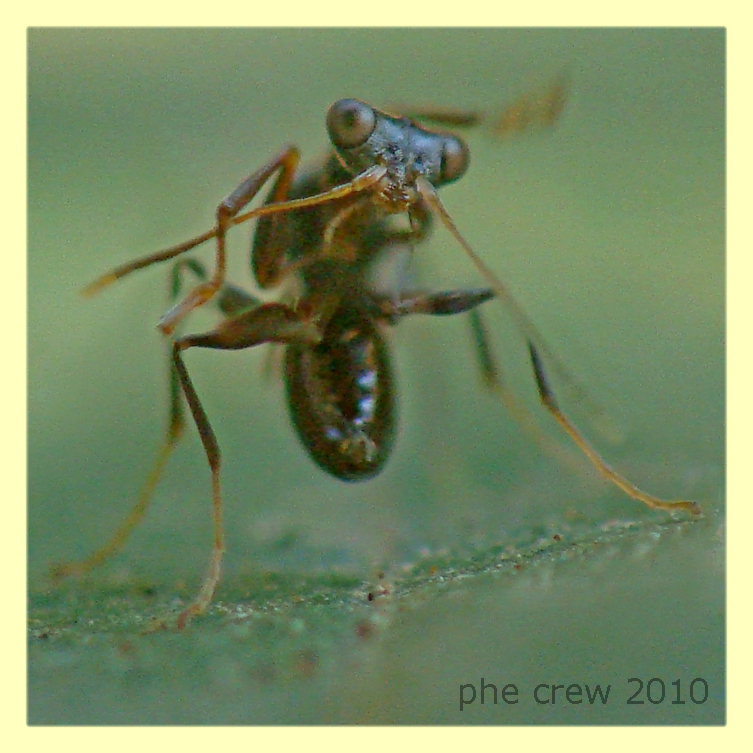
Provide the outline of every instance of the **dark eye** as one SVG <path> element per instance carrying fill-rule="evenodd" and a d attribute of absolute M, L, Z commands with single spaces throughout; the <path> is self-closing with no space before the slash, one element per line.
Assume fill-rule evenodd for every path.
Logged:
<path fill-rule="evenodd" d="M 440 178 L 442 183 L 450 182 L 458 179 L 465 173 L 468 167 L 470 156 L 468 148 L 464 142 L 457 138 L 453 137 L 446 137 L 442 150 Z"/>
<path fill-rule="evenodd" d="M 343 99 L 334 103 L 328 111 L 326 121 L 330 138 L 335 146 L 345 149 L 355 148 L 364 144 L 371 135 L 376 125 L 376 117 L 372 108 L 360 101 L 351 99 Z"/>

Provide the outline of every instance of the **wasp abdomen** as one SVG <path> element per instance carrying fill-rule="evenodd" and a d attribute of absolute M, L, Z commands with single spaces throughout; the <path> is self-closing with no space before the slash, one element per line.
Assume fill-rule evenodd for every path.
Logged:
<path fill-rule="evenodd" d="M 358 307 L 346 302 L 339 307 L 328 323 L 321 342 L 315 346 L 291 345 L 286 350 L 286 383 L 291 416 L 301 441 L 317 464 L 335 477 L 350 481 L 369 479 L 380 471 L 390 453 L 394 436 L 395 418 L 394 392 L 389 356 L 382 336 L 372 318 Z"/>

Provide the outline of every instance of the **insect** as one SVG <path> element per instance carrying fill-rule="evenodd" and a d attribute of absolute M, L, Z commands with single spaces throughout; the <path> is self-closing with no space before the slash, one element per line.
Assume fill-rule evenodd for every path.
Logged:
<path fill-rule="evenodd" d="M 504 303 L 526 341 L 541 403 L 605 478 L 651 508 L 701 512 L 694 502 L 666 502 L 644 492 L 608 466 L 559 408 L 545 370 L 545 362 L 561 368 L 535 327 L 507 289 L 464 239 L 439 198 L 437 190 L 465 175 L 470 157 L 467 143 L 453 132 L 428 128 L 426 122 L 443 127 L 473 124 L 477 117 L 453 111 L 423 111 L 412 117 L 391 115 L 356 99 L 341 99 L 329 108 L 325 121 L 332 149 L 322 165 L 298 175 L 299 151 L 291 145 L 242 182 L 217 208 L 215 225 L 209 231 L 180 244 L 124 264 L 92 283 L 85 292 L 90 294 L 139 269 L 179 257 L 212 238 L 217 243 L 213 273 L 191 257 L 178 258 L 171 271 L 171 296 L 174 302 L 157 326 L 170 339 L 170 414 L 167 434 L 156 464 L 132 512 L 108 543 L 85 560 L 56 567 L 57 576 L 86 572 L 119 548 L 145 511 L 164 466 L 184 429 L 184 404 L 188 404 L 211 470 L 214 535 L 208 571 L 195 598 L 176 620 L 179 628 L 208 609 L 219 581 L 224 547 L 219 443 L 187 369 L 183 355 L 189 348 L 244 349 L 267 343 L 284 344 L 284 374 L 289 410 L 299 438 L 313 460 L 334 477 L 348 481 L 365 480 L 380 472 L 390 454 L 395 432 L 395 390 L 390 353 L 382 330 L 408 316 L 420 314 L 437 316 L 470 313 L 482 369 L 488 381 L 495 382 L 495 371 L 478 307 L 492 299 Z M 421 244 L 436 219 L 451 233 L 486 281 L 487 288 L 438 292 L 406 290 L 401 282 L 385 293 L 373 286 L 371 272 L 378 260 L 397 247 Z M 226 234 L 234 226 L 257 218 L 250 262 L 257 285 L 264 290 L 297 284 L 297 292 L 277 302 L 264 302 L 226 281 Z M 559 88 L 544 107 L 529 98 L 507 110 L 497 125 L 501 132 L 556 118 L 563 102 Z M 205 333 L 177 336 L 174 330 L 192 311 L 215 299 L 224 318 L 216 328 Z M 263 204 L 251 210 L 246 207 L 269 182 L 272 186 Z M 186 275 L 198 277 L 198 283 L 182 298 L 181 291 Z M 408 217 L 401 227 L 393 220 Z"/>

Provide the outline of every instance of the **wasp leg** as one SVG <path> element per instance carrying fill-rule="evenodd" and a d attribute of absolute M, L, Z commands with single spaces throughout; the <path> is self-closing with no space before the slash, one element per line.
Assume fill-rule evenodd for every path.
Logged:
<path fill-rule="evenodd" d="M 185 425 L 178 378 L 171 363 L 169 369 L 169 411 L 167 432 L 154 464 L 132 510 L 107 542 L 83 560 L 54 565 L 50 573 L 54 579 L 70 576 L 80 576 L 100 565 L 108 558 L 123 547 L 132 531 L 143 517 L 153 497 L 154 492 L 168 461 L 182 434 Z M 179 297 L 181 289 L 182 271 L 188 270 L 202 280 L 207 277 L 202 264 L 192 259 L 178 261 L 174 266 L 169 278 L 169 300 L 174 300 Z"/>
<path fill-rule="evenodd" d="M 474 308 L 469 314 L 476 355 L 484 386 L 500 400 L 508 412 L 529 438 L 548 454 L 556 457 L 558 461 L 572 469 L 581 470 L 581 465 L 571 454 L 566 452 L 546 435 L 534 419 L 532 412 L 513 391 L 504 380 L 501 368 L 492 350 L 487 330 L 480 312 Z"/>
<path fill-rule="evenodd" d="M 470 290 L 458 290 L 433 293 L 414 292 L 405 294 L 396 300 L 392 296 L 381 294 L 371 294 L 370 298 L 374 309 L 373 314 L 378 318 L 385 319 L 391 324 L 396 324 L 399 319 L 405 316 L 415 314 L 437 315 L 441 316 L 458 314 L 471 310 L 494 297 L 496 292 L 488 288 Z"/>
<path fill-rule="evenodd" d="M 211 472 L 213 523 L 214 530 L 212 551 L 208 571 L 195 599 L 178 617 L 177 626 L 182 629 L 192 618 L 205 612 L 209 605 L 220 578 L 224 541 L 220 476 L 220 448 L 208 418 L 190 378 L 183 360 L 182 351 L 192 347 L 231 350 L 244 349 L 268 342 L 317 344 L 321 339 L 321 333 L 314 321 L 298 311 L 279 303 L 268 303 L 243 312 L 223 322 L 212 332 L 177 338 L 172 345 L 172 361 L 182 390 L 190 409 L 204 448 Z"/>
<path fill-rule="evenodd" d="M 226 262 L 225 237 L 227 230 L 234 225 L 252 218 L 286 212 L 291 210 L 329 202 L 368 190 L 384 176 L 386 168 L 380 165 L 372 166 L 348 182 L 319 194 L 289 201 L 272 201 L 261 207 L 239 214 L 277 170 L 281 170 L 272 192 L 273 199 L 278 194 L 284 199 L 288 192 L 292 178 L 300 158 L 298 149 L 291 146 L 282 151 L 279 155 L 244 181 L 225 199 L 219 204 L 216 213 L 216 225 L 212 233 L 217 239 L 216 261 L 214 274 L 208 281 L 197 286 L 189 295 L 163 315 L 158 323 L 158 328 L 165 334 L 171 334 L 179 322 L 194 309 L 201 306 L 214 296 L 224 283 Z M 257 271 L 259 284 L 263 287 L 271 285 L 278 281 L 283 260 L 281 255 L 274 253 L 269 260 L 255 261 L 254 265 L 265 271 Z M 264 262 L 270 263 L 268 269 Z"/>
<path fill-rule="evenodd" d="M 172 451 L 178 443 L 184 427 L 182 412 L 179 399 L 179 387 L 171 369 L 170 391 L 171 397 L 170 419 L 166 438 L 161 448 L 156 461 L 139 495 L 135 505 L 125 520 L 105 544 L 83 560 L 54 565 L 51 569 L 51 577 L 56 580 L 70 576 L 81 576 L 103 563 L 109 557 L 122 548 L 131 532 L 143 517 L 153 497 L 154 492 Z"/>
<path fill-rule="evenodd" d="M 528 340 L 528 347 L 538 391 L 542 403 L 556 421 L 587 457 L 602 476 L 617 486 L 630 497 L 647 505 L 652 508 L 670 511 L 686 510 L 695 515 L 701 514 L 700 506 L 696 502 L 686 501 L 675 501 L 667 502 L 644 492 L 611 468 L 591 446 L 579 431 L 561 411 L 556 401 L 545 374 L 540 356 L 534 345 Z"/>
<path fill-rule="evenodd" d="M 50 574 L 56 579 L 69 576 L 80 576 L 94 569 L 123 547 L 132 531 L 145 515 L 170 456 L 181 438 L 185 424 L 179 381 L 177 373 L 170 357 L 169 362 L 169 409 L 167 430 L 154 464 L 132 510 L 107 542 L 84 560 L 54 565 Z M 220 310 L 228 316 L 259 305 L 258 299 L 234 286 L 224 285 L 217 298 Z M 193 259 L 176 261 L 169 278 L 169 298 L 174 301 L 181 295 L 183 271 L 191 272 L 200 280 L 206 280 L 205 267 Z"/>
<path fill-rule="evenodd" d="M 376 223 L 369 228 L 364 238 L 364 243 L 370 255 L 372 256 L 389 247 L 409 244 L 414 247 L 426 239 L 430 234 L 433 224 L 433 218 L 427 206 L 422 202 L 418 202 L 410 208 L 408 214 L 410 224 L 409 228 L 393 228 L 388 222 Z"/>
<path fill-rule="evenodd" d="M 409 209 L 410 228 L 406 229 L 382 229 L 377 248 L 390 245 L 410 243 L 416 245 L 427 238 L 432 228 L 433 220 L 431 213 L 426 205 L 422 202 L 418 202 Z"/>
<path fill-rule="evenodd" d="M 324 230 L 320 247 L 294 261 L 287 261 L 286 254 L 295 241 L 288 218 L 274 214 L 260 218 L 254 236 L 252 251 L 252 270 L 257 281 L 262 288 L 272 287 L 285 278 L 330 257 L 345 258 L 351 251 L 349 243 L 341 245 L 335 243 L 338 230 L 351 215 L 361 209 L 368 201 L 369 197 L 353 193 L 328 222 Z M 369 228 L 364 240 L 364 245 L 370 255 L 374 255 L 383 249 L 391 246 L 409 243 L 414 246 L 426 238 L 431 230 L 432 215 L 423 203 L 418 203 L 409 210 L 410 228 L 398 229 L 390 227 L 388 222 L 376 223 Z M 265 207 L 284 202 L 288 199 L 289 180 L 282 183 L 283 173 L 265 202 Z M 402 269 L 400 277 L 401 281 L 406 270 Z"/>
<path fill-rule="evenodd" d="M 535 422 L 530 412 L 503 380 L 501 369 L 493 355 L 486 330 L 477 307 L 497 295 L 490 287 L 471 290 L 449 291 L 430 294 L 409 294 L 396 302 L 385 296 L 373 296 L 374 303 L 378 308 L 376 315 L 394 324 L 403 316 L 411 314 L 448 315 L 469 312 L 477 359 L 485 386 L 498 397 L 511 415 L 530 438 L 568 466 L 574 466 L 574 459 L 569 455 L 565 456 L 561 448 L 549 439 Z"/>
<path fill-rule="evenodd" d="M 227 316 L 232 316 L 259 306 L 261 302 L 256 297 L 239 287 L 230 283 L 225 283 L 217 294 L 216 302 L 220 311 Z M 170 289 L 172 301 L 179 297 L 181 288 L 181 273 L 183 269 L 187 269 L 194 273 L 201 281 L 206 280 L 207 276 L 204 266 L 199 262 L 193 259 L 188 259 L 175 263 L 170 278 Z"/>
<path fill-rule="evenodd" d="M 194 288 L 185 298 L 163 315 L 158 324 L 159 329 L 165 334 L 170 334 L 181 320 L 192 310 L 202 305 L 216 294 L 224 282 L 226 261 L 225 236 L 235 217 L 256 195 L 267 181 L 277 170 L 282 170 L 273 190 L 286 194 L 299 160 L 299 151 L 292 146 L 285 149 L 273 159 L 246 179 L 218 205 L 216 212 L 216 262 L 213 276 L 207 281 Z"/>

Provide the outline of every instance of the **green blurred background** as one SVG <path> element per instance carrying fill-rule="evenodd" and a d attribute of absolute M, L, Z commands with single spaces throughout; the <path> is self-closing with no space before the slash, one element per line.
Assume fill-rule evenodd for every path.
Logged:
<path fill-rule="evenodd" d="M 724 718 L 724 32 L 720 30 L 31 30 L 29 34 L 29 537 L 30 617 L 29 720 L 33 723 L 431 722 L 436 723 L 721 723 Z M 85 301 L 78 291 L 99 274 L 130 258 L 183 240 L 210 227 L 218 201 L 288 142 L 315 160 L 325 147 L 324 112 L 334 99 L 351 95 L 379 105 L 414 103 L 497 110 L 566 71 L 573 84 L 558 128 L 500 143 L 483 130 L 468 135 L 473 161 L 467 177 L 443 191 L 443 202 L 471 244 L 511 287 L 554 349 L 608 412 L 621 439 L 602 436 L 578 404 L 562 402 L 614 465 L 649 492 L 700 501 L 707 517 L 697 524 L 671 523 L 598 480 L 539 410 L 524 350 L 501 310 L 489 309 L 495 347 L 516 390 L 567 454 L 565 464 L 539 450 L 481 386 L 464 318 L 407 320 L 390 335 L 399 385 L 400 429 L 393 457 L 377 480 L 345 485 L 319 472 L 296 442 L 278 379 L 264 380 L 265 349 L 239 353 L 191 352 L 186 359 L 223 448 L 228 554 L 217 601 L 227 605 L 181 634 L 140 635 L 139 622 L 190 597 L 205 569 L 211 535 L 208 468 L 193 427 L 174 457 L 144 524 L 115 561 L 86 581 L 50 587 L 49 564 L 90 553 L 124 517 L 153 461 L 166 422 L 165 348 L 154 326 L 166 306 L 166 268 L 151 268 Z M 479 284 L 479 275 L 439 227 L 413 259 L 417 280 L 434 289 Z M 703 676 L 711 690 L 706 704 L 626 706 L 630 677 L 689 682 Z M 538 683 L 611 683 L 620 700 L 603 707 L 534 704 L 529 691 Z M 518 706 L 458 706 L 458 686 L 481 679 L 522 689 Z M 231 278 L 249 288 L 248 227 L 230 239 Z M 217 319 L 202 310 L 187 327 L 203 331 Z M 392 593 L 369 603 L 363 582 Z"/>

